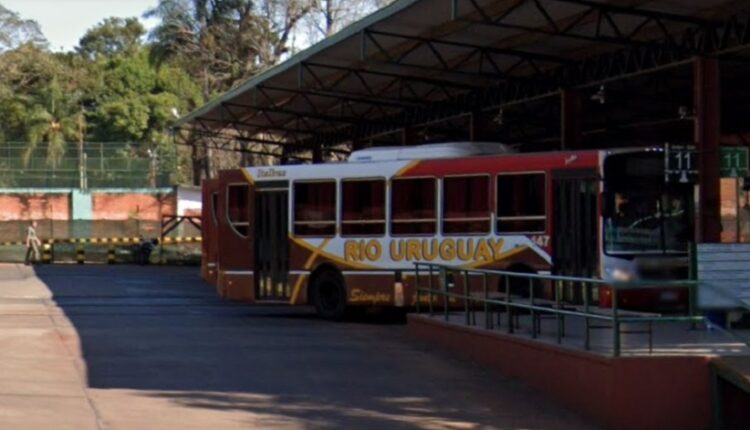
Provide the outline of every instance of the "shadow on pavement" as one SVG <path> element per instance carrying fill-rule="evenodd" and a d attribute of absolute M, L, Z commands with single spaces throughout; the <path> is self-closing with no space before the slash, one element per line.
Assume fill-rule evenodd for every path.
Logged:
<path fill-rule="evenodd" d="M 581 422 L 565 410 L 549 405 L 547 401 L 528 389 L 481 368 L 408 339 L 405 325 L 365 315 L 353 322 L 335 323 L 317 319 L 310 309 L 236 304 L 218 300 L 212 287 L 201 282 L 196 268 L 119 266 L 70 266 L 39 266 L 35 272 L 53 293 L 53 300 L 62 309 L 80 339 L 81 354 L 86 365 L 89 388 L 139 391 L 139 395 L 185 408 L 240 413 L 260 417 L 264 428 L 287 428 L 416 429 L 517 428 L 524 417 L 523 428 L 573 428 L 581 428 Z"/>

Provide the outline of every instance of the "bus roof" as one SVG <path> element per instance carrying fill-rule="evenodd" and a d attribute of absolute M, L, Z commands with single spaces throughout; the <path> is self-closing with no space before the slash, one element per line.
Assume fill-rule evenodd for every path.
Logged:
<path fill-rule="evenodd" d="M 491 142 L 448 142 L 402 147 L 383 147 L 369 148 L 352 152 L 348 160 L 351 163 L 410 160 L 421 160 L 451 158 L 461 158 L 475 156 L 505 154 L 516 152 L 509 146 L 501 143 Z"/>
<path fill-rule="evenodd" d="M 389 178 L 416 175 L 441 175 L 447 172 L 459 174 L 475 172 L 492 172 L 500 170 L 517 171 L 525 169 L 544 170 L 558 167 L 571 168 L 589 168 L 597 165 L 601 151 L 597 150 L 567 151 L 531 153 L 502 153 L 474 155 L 459 157 L 437 157 L 389 160 L 381 159 L 365 162 L 345 162 L 313 164 L 247 167 L 242 170 L 251 181 L 302 180 L 320 180 L 334 178 Z"/>

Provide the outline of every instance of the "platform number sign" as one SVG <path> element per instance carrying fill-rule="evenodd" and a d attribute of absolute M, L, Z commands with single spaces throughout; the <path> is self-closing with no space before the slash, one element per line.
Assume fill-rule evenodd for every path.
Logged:
<path fill-rule="evenodd" d="M 692 183 L 696 182 L 698 175 L 698 164 L 697 153 L 694 145 L 685 145 L 665 144 L 665 182 L 672 183 Z"/>
<path fill-rule="evenodd" d="M 724 147 L 720 147 L 720 177 L 736 178 L 746 176 L 748 169 L 748 148 L 744 147 L 722 146 Z"/>

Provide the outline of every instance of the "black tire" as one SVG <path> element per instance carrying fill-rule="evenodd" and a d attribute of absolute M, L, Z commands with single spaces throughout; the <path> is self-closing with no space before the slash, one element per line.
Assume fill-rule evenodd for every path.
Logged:
<path fill-rule="evenodd" d="M 346 316 L 347 295 L 344 281 L 340 274 L 330 270 L 317 274 L 311 286 L 312 298 L 312 302 L 315 307 L 318 314 L 323 318 L 331 320 L 341 320 Z"/>

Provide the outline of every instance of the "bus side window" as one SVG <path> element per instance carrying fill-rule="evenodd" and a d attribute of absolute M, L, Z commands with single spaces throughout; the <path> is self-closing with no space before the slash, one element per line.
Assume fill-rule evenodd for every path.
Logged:
<path fill-rule="evenodd" d="M 336 228 L 336 181 L 302 182 L 294 182 L 294 234 L 300 236 L 334 236 Z"/>
<path fill-rule="evenodd" d="M 385 232 L 385 180 L 365 179 L 363 180 L 342 180 L 342 236 L 382 236 Z"/>
<path fill-rule="evenodd" d="M 247 237 L 249 231 L 250 221 L 248 204 L 249 202 L 248 197 L 249 189 L 247 185 L 227 185 L 227 208 L 226 215 L 230 225 L 237 234 L 243 237 Z"/>
<path fill-rule="evenodd" d="M 498 175 L 497 180 L 497 233 L 537 233 L 544 232 L 546 228 L 546 181 L 544 173 L 525 173 L 517 174 Z"/>
<path fill-rule="evenodd" d="M 436 212 L 436 180 L 432 178 L 406 178 L 406 179 L 393 179 L 391 190 L 391 231 L 393 235 L 420 235 L 435 234 L 437 221 Z"/>
<path fill-rule="evenodd" d="M 462 177 L 447 177 L 443 179 L 444 194 L 443 199 L 443 234 L 489 233 L 491 224 L 491 216 L 489 200 L 489 176 L 466 176 Z"/>

